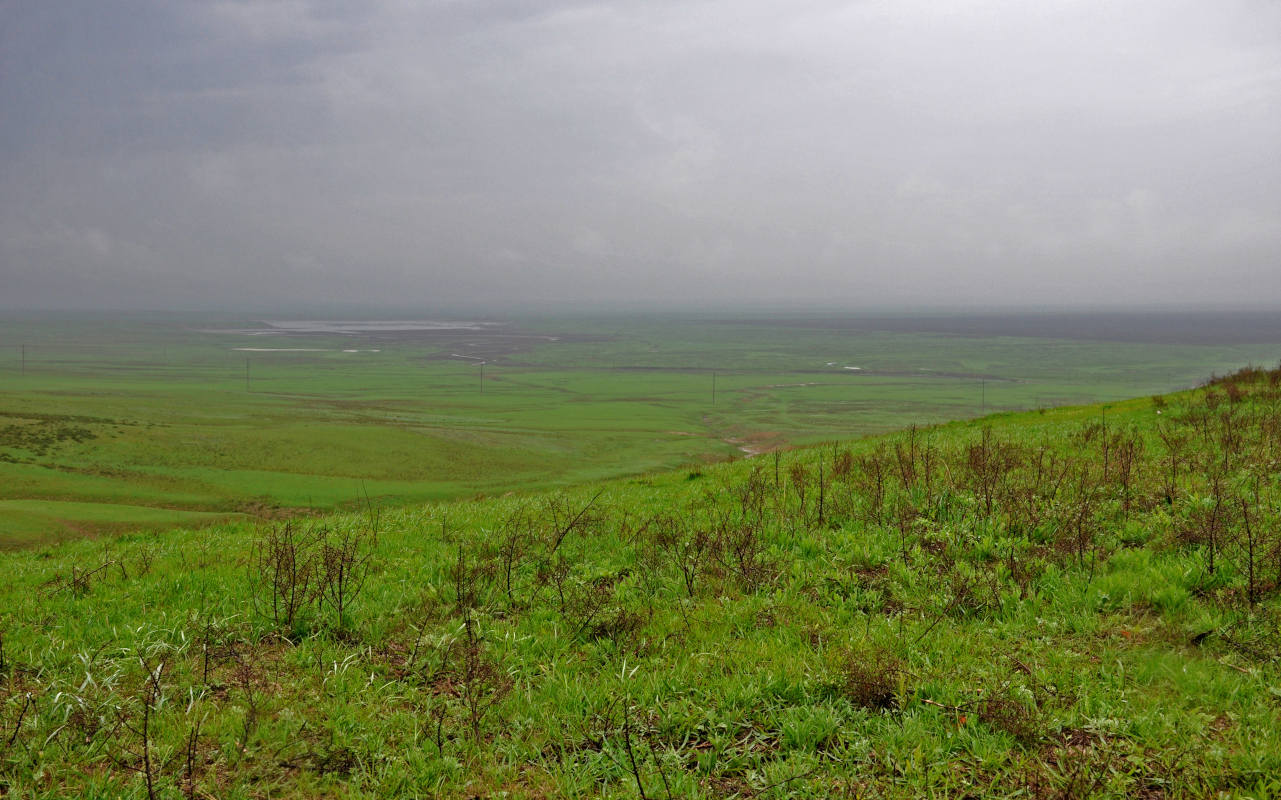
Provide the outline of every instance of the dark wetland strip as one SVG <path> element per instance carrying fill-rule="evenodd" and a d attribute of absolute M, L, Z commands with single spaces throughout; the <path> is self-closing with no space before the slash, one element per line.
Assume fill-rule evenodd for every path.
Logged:
<path fill-rule="evenodd" d="M 1258 311 L 1189 312 L 1167 311 L 1108 311 L 1084 312 L 890 314 L 876 313 L 785 315 L 707 320 L 716 324 L 824 329 L 841 331 L 935 333 L 972 337 L 1020 337 L 1150 343 L 1197 344 L 1271 343 L 1281 341 L 1281 313 Z"/>

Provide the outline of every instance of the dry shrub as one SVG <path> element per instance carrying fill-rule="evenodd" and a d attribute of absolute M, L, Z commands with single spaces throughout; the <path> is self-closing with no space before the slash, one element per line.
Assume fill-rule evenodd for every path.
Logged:
<path fill-rule="evenodd" d="M 339 630 L 344 630 L 351 605 L 363 589 L 371 567 L 373 536 L 368 530 L 345 530 L 325 537 L 321 544 L 319 556 L 319 580 L 318 591 L 321 599 L 329 604 L 336 614 L 336 625 Z"/>
<path fill-rule="evenodd" d="M 315 603 L 319 595 L 318 553 L 322 535 L 287 521 L 284 525 L 269 527 L 253 545 L 249 570 L 249 579 L 254 588 L 255 606 L 259 614 L 272 620 L 276 626 L 287 631 L 295 630 L 302 614 Z"/>
<path fill-rule="evenodd" d="M 897 657 L 883 650 L 875 650 L 862 654 L 852 654 L 845 659 L 840 693 L 855 706 L 874 711 L 889 711 L 899 708 L 899 695 L 904 673 L 903 664 Z"/>
<path fill-rule="evenodd" d="M 841 452 L 834 458 L 833 469 L 833 476 L 837 478 L 844 478 L 849 475 L 853 466 L 854 459 L 852 454 L 848 449 Z"/>
<path fill-rule="evenodd" d="M 1042 737 L 1043 726 L 1040 714 L 1035 707 L 1017 698 L 1007 690 L 985 699 L 980 704 L 978 710 L 978 718 L 987 725 L 1010 735 L 1021 744 L 1027 746 L 1035 743 Z"/>

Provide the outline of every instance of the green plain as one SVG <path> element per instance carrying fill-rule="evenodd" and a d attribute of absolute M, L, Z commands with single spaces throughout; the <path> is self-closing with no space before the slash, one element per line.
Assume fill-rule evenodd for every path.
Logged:
<path fill-rule="evenodd" d="M 681 316 L 516 319 L 475 332 L 364 335 L 306 334 L 251 335 L 229 331 L 264 327 L 247 316 L 47 316 L 0 318 L 0 502 L 0 547 L 141 525 L 358 507 L 369 501 L 397 504 L 549 487 L 733 458 L 770 448 L 860 436 L 1002 411 L 1104 401 L 1172 391 L 1244 365 L 1275 363 L 1281 342 L 1124 341 L 843 329 L 812 318 Z"/>

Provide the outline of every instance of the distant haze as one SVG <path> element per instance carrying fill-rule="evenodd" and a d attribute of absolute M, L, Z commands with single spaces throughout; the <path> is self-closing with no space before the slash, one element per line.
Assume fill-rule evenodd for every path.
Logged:
<path fill-rule="evenodd" d="M 516 309 L 774 306 L 1233 305 L 1281 307 L 1281 4 L 1272 0 L 1010 0 L 1006 2 L 778 0 L 619 0 L 615 2 L 456 0 L 8 0 L 0 5 L 0 308 L 268 308 L 340 304 Z"/>

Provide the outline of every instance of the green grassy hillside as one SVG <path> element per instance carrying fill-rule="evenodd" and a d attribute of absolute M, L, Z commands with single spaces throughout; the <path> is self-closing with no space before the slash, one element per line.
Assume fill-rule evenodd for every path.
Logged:
<path fill-rule="evenodd" d="M 1277 464 L 1281 456 L 1281 374 L 1248 370 L 1214 386 L 1182 395 L 993 417 L 564 490 L 280 522 L 252 522 L 76 542 L 8 553 L 0 564 L 0 794 L 7 797 L 1025 797 L 1269 797 L 1281 792 L 1281 516 Z"/>

